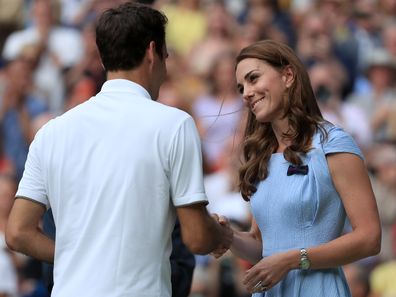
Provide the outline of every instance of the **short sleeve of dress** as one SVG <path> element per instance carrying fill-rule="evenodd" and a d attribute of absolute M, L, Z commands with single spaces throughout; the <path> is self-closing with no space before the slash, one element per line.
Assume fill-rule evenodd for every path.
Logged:
<path fill-rule="evenodd" d="M 360 149 L 351 135 L 346 132 L 341 128 L 337 126 L 327 126 L 326 129 L 328 133 L 328 137 L 322 144 L 323 150 L 325 155 L 335 153 L 351 153 L 356 155 L 360 157 L 364 162 L 364 157 Z"/>

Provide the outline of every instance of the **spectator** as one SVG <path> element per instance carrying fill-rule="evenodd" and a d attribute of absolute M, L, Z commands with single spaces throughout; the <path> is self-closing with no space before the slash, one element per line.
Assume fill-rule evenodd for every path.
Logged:
<path fill-rule="evenodd" d="M 206 34 L 192 49 L 187 58 L 189 64 L 189 68 L 192 73 L 205 77 L 208 73 L 215 59 L 219 57 L 220 54 L 232 49 L 234 33 L 236 28 L 236 24 L 224 5 L 216 2 L 206 7 L 207 19 L 207 27 Z"/>
<path fill-rule="evenodd" d="M 295 43 L 295 32 L 289 13 L 281 10 L 278 1 L 266 0 L 249 0 L 246 8 L 247 8 L 243 22 L 255 24 L 260 29 L 260 39 L 271 39 L 283 42 L 289 44 L 294 47 Z"/>
<path fill-rule="evenodd" d="M 373 296 L 378 297 L 391 297 L 396 296 L 396 285 L 395 281 L 396 269 L 396 260 L 386 262 L 382 263 L 375 267 L 370 276 L 370 283 L 372 288 Z"/>
<path fill-rule="evenodd" d="M 351 293 L 351 297 L 370 297 L 370 292 L 369 275 L 368 271 L 365 267 L 358 263 L 352 263 L 344 266 L 343 268 Z"/>
<path fill-rule="evenodd" d="M 27 28 L 19 31 L 14 32 L 7 38 L 3 52 L 3 58 L 6 60 L 12 60 L 21 54 L 21 50 L 28 44 L 35 44 L 38 48 L 38 65 L 34 72 L 34 81 L 42 96 L 46 98 L 49 110 L 56 115 L 60 114 L 63 110 L 65 91 L 63 80 L 63 75 L 66 70 L 80 61 L 83 53 L 83 46 L 80 33 L 74 29 L 66 28 L 56 25 L 56 20 L 54 19 L 55 1 L 47 0 L 33 0 L 31 9 L 33 24 Z"/>
<path fill-rule="evenodd" d="M 395 59 L 396 57 L 396 22 L 394 18 L 392 21 L 387 22 L 383 24 L 382 33 L 383 46 Z"/>
<path fill-rule="evenodd" d="M 347 101 L 363 110 L 367 121 L 370 125 L 373 141 L 383 141 L 389 138 L 388 124 L 384 115 L 396 101 L 396 93 L 394 88 L 396 75 L 396 60 L 384 48 L 377 48 L 369 58 L 366 71 L 368 86 L 370 91 L 362 92 L 355 92 L 348 96 Z"/>
<path fill-rule="evenodd" d="M 84 44 L 84 53 L 81 61 L 70 69 L 65 76 L 67 98 L 65 102 L 65 110 L 67 110 L 78 105 L 96 94 L 100 89 L 106 78 L 105 72 L 101 62 L 99 54 L 95 42 L 95 30 L 94 23 L 88 23 L 83 28 L 81 32 Z"/>
<path fill-rule="evenodd" d="M 381 46 L 380 25 L 379 21 L 379 17 L 377 13 L 375 1 L 367 0 L 362 0 L 356 2 L 353 8 L 354 9 L 353 13 L 354 35 L 356 40 L 358 44 L 358 67 L 359 71 L 363 71 L 366 69 L 368 60 L 373 53 L 374 49 Z"/>
<path fill-rule="evenodd" d="M 1 109 L 0 117 L 2 124 L 4 141 L 3 142 L 3 150 L 6 156 L 12 161 L 15 168 L 17 181 L 21 178 L 23 172 L 29 145 L 34 136 L 33 127 L 33 121 L 46 112 L 47 108 L 41 99 L 33 95 L 32 86 L 32 80 L 33 62 L 22 55 L 7 64 L 5 71 L 5 88 L 3 94 L 0 95 Z"/>
<path fill-rule="evenodd" d="M 23 7 L 24 1 L 22 0 L 6 1 L 8 0 L 0 0 L 0 28 L 1 26 L 0 35 L 0 52 L 2 52 L 5 41 L 9 34 L 21 28 L 23 21 Z"/>
<path fill-rule="evenodd" d="M 5 234 L 6 224 L 10 210 L 12 205 L 13 199 L 15 192 L 16 185 L 13 177 L 11 176 L 0 174 L 0 274 L 1 278 L 0 283 L 0 297 L 16 297 L 18 292 L 18 280 L 16 268 L 13 259 L 12 252 L 7 248 L 5 240 Z"/>
<path fill-rule="evenodd" d="M 242 112 L 242 102 L 240 96 L 237 92 L 234 74 L 234 69 L 233 62 L 234 56 L 233 52 L 225 52 L 216 57 L 207 77 L 209 88 L 208 93 L 197 97 L 194 102 L 192 108 L 193 115 L 201 129 L 202 147 L 205 161 L 210 172 L 220 169 L 220 157 L 224 149 L 229 138 L 234 136 L 240 120 Z"/>
<path fill-rule="evenodd" d="M 206 18 L 201 8 L 201 0 L 176 0 L 175 3 L 170 3 L 160 6 L 160 8 L 165 14 L 168 17 L 169 21 L 167 32 L 167 43 L 169 47 L 180 55 L 186 57 L 193 47 L 203 39 L 206 33 L 207 27 Z"/>
<path fill-rule="evenodd" d="M 364 151 L 372 144 L 370 123 L 367 120 L 365 113 L 360 107 L 343 100 L 342 94 L 344 87 L 347 83 L 348 79 L 347 74 L 342 66 L 338 63 L 331 63 L 319 62 L 309 68 L 308 72 L 310 77 L 312 86 L 317 100 L 325 119 L 343 128 L 352 135 Z"/>
<path fill-rule="evenodd" d="M 327 25 L 324 16 L 315 11 L 306 15 L 297 31 L 298 37 L 296 45 L 296 52 L 299 57 L 308 68 L 318 62 L 333 63 L 339 63 L 334 51 L 334 46 L 330 29 Z"/>
<path fill-rule="evenodd" d="M 394 144 L 377 144 L 372 146 L 371 150 L 367 156 L 367 163 L 372 172 L 371 181 L 372 179 L 373 190 L 376 196 L 379 212 L 381 218 L 382 234 L 382 248 L 378 258 L 382 262 L 393 260 L 396 256 L 394 248 L 392 233 L 392 229 L 396 222 L 396 149 Z"/>

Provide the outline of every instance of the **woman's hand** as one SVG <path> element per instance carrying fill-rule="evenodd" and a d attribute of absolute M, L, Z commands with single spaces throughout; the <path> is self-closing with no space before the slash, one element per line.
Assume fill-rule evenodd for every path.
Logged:
<path fill-rule="evenodd" d="M 216 249 L 211 252 L 211 255 L 215 257 L 215 258 L 219 258 L 228 251 L 231 244 L 232 244 L 233 232 L 234 232 L 231 227 L 229 220 L 225 216 L 214 214 L 212 214 L 212 218 L 216 221 L 227 230 L 228 237 L 230 238 L 230 241 L 217 247 Z"/>
<path fill-rule="evenodd" d="M 276 254 L 266 257 L 261 260 L 249 270 L 247 270 L 243 283 L 248 291 L 252 293 L 261 292 L 265 291 L 271 288 L 284 278 L 287 273 L 294 267 L 298 267 L 299 255 L 299 251 L 287 251 L 289 252 L 280 253 Z"/>

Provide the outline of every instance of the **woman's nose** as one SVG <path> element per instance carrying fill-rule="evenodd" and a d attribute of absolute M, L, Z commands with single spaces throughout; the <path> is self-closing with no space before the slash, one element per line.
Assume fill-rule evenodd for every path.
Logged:
<path fill-rule="evenodd" d="M 243 94 L 243 98 L 247 101 L 250 101 L 251 99 L 252 97 L 253 99 L 254 95 L 252 88 L 246 87 L 245 86 Z"/>

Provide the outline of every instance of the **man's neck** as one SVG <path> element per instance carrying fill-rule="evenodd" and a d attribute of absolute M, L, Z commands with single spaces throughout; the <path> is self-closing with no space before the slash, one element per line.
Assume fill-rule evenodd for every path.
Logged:
<path fill-rule="evenodd" d="M 140 71 L 109 71 L 107 74 L 107 80 L 119 79 L 123 79 L 131 81 L 136 83 L 140 85 L 146 89 L 149 93 L 151 95 L 152 95 L 150 91 L 148 80 L 146 75 Z"/>

